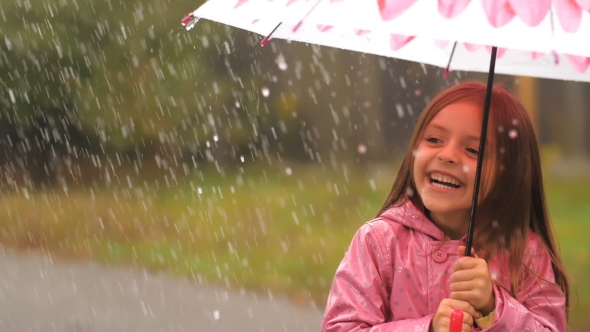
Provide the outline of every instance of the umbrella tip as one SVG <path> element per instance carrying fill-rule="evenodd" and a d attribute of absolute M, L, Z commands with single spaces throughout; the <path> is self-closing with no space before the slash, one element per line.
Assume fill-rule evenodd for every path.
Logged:
<path fill-rule="evenodd" d="M 450 72 L 451 71 L 447 68 L 446 68 L 443 74 L 443 77 L 446 78 L 449 76 Z"/>
<path fill-rule="evenodd" d="M 264 47 L 270 40 L 270 38 L 268 37 L 266 37 L 263 39 L 262 40 L 260 44 L 262 44 L 260 45 Z"/>
<path fill-rule="evenodd" d="M 189 14 L 182 19 L 181 24 L 184 26 L 192 20 L 194 16 L 193 15 L 191 12 L 190 14 Z"/>
<path fill-rule="evenodd" d="M 193 13 L 191 13 L 189 14 L 181 20 L 182 27 L 183 25 L 187 31 L 191 30 L 197 23 L 199 20 L 198 16 L 197 18 Z"/>

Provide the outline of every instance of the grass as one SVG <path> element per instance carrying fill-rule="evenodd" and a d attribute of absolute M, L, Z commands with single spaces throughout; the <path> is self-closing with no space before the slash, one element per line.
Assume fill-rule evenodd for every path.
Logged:
<path fill-rule="evenodd" d="M 136 178 L 120 174 L 121 184 L 30 193 L 21 191 L 0 199 L 0 239 L 5 245 L 46 250 L 68 257 L 99 260 L 109 264 L 133 264 L 189 277 L 199 284 L 215 284 L 238 288 L 242 287 L 288 296 L 297 304 L 323 306 L 336 268 L 354 233 L 363 222 L 373 217 L 383 201 L 393 179 L 394 169 L 350 169 L 340 167 L 293 165 L 289 167 L 252 165 L 247 168 L 228 171 L 221 175 L 215 169 L 205 170 L 177 181 L 168 176 Z M 590 224 L 585 221 L 590 214 L 590 206 L 585 203 L 590 193 L 590 179 L 563 180 L 547 179 L 548 199 L 565 262 L 573 282 L 571 287 L 579 294 L 572 296 L 571 331 L 588 331 L 590 326 L 590 319 L 585 313 L 590 311 L 590 246 L 586 237 L 590 232 Z"/>
<path fill-rule="evenodd" d="M 590 246 L 589 242 L 590 228 L 588 221 L 590 214 L 590 205 L 588 201 L 590 194 L 590 179 L 579 180 L 559 181 L 551 178 L 547 185 L 547 192 L 549 207 L 558 239 L 563 259 L 572 282 L 571 303 L 572 310 L 570 318 L 573 331 L 590 331 L 590 319 L 587 314 L 590 310 Z"/>

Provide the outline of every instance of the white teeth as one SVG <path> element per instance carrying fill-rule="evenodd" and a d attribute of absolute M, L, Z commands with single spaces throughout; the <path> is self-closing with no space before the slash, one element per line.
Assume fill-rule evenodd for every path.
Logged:
<path fill-rule="evenodd" d="M 438 173 L 431 173 L 430 178 L 437 181 L 442 182 L 450 184 L 457 186 L 460 186 L 461 184 L 458 180 L 449 176 Z M 444 184 L 438 184 L 441 186 L 447 188 L 451 188 L 451 187 L 443 185 Z"/>
<path fill-rule="evenodd" d="M 433 186 L 444 189 L 457 189 L 454 187 L 449 186 L 434 182 L 435 183 L 432 183 Z"/>

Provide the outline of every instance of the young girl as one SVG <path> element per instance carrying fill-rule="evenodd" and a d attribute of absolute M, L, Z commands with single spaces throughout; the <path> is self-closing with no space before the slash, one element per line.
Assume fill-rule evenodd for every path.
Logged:
<path fill-rule="evenodd" d="M 539 150 L 531 122 L 523 106 L 502 86 L 494 86 L 475 232 L 473 257 L 464 257 L 466 236 L 472 199 L 486 86 L 478 82 L 469 82 L 452 87 L 437 96 L 420 116 L 408 150 L 389 195 L 377 218 L 363 225 L 356 234 L 336 273 L 328 299 L 322 328 L 324 332 L 353 331 L 448 332 L 451 312 L 456 309 L 464 311 L 463 331 L 565 331 L 569 301 L 568 281 L 556 246 L 546 205 L 541 170 Z"/>

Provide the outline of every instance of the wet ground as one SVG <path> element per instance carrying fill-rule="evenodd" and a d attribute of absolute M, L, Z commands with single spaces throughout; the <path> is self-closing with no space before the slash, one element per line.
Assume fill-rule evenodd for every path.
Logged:
<path fill-rule="evenodd" d="M 47 254 L 18 253 L 7 249 L 0 252 L 0 331 L 62 331 L 66 332 L 111 331 L 194 331 L 205 332 L 238 331 L 274 332 L 283 331 L 319 331 L 322 315 L 318 309 L 298 307 L 283 299 L 275 299 L 269 294 L 263 295 L 224 289 L 214 289 L 196 285 L 188 281 L 163 275 L 155 275 L 140 269 L 121 267 L 110 267 L 90 262 L 75 262 L 55 259 Z"/>

